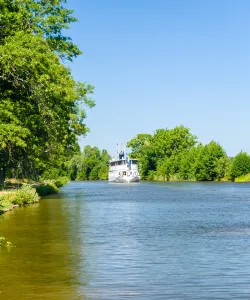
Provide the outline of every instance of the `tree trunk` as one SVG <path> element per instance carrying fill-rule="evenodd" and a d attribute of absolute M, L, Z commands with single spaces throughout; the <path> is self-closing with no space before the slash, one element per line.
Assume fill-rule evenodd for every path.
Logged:
<path fill-rule="evenodd" d="M 1 167 L 0 170 L 0 184 L 3 184 L 5 179 L 5 172 L 4 168 Z"/>

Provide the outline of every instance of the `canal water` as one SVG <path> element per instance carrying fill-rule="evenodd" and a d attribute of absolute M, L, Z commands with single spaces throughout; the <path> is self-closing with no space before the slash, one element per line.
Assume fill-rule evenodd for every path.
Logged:
<path fill-rule="evenodd" d="M 15 245 L 10 249 L 0 248 L 0 299 L 134 299 L 250 299 L 250 184 L 222 183 L 162 183 L 142 182 L 138 184 L 109 184 L 105 182 L 73 182 L 61 189 L 60 194 L 42 199 L 39 204 L 16 209 L 0 217 L 0 233 Z"/>

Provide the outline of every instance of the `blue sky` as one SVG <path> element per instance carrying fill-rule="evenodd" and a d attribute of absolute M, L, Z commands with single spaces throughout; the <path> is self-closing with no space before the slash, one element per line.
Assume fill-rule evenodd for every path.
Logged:
<path fill-rule="evenodd" d="M 92 83 L 96 87 L 94 97 L 97 106 L 88 112 L 87 124 L 91 130 L 87 137 L 80 140 L 81 147 L 88 144 L 106 149 L 111 153 L 115 152 L 116 142 L 126 142 L 139 133 L 152 133 L 159 128 L 172 128 L 178 125 L 188 126 L 203 144 L 214 140 L 220 143 L 231 157 L 242 150 L 250 152 L 250 132 L 249 128 L 250 98 L 250 0 L 144 0 L 68 0 L 68 6 L 75 10 L 75 16 L 79 18 L 79 22 L 73 24 L 68 33 L 83 52 L 82 56 L 76 59 L 71 66 L 75 79 Z"/>

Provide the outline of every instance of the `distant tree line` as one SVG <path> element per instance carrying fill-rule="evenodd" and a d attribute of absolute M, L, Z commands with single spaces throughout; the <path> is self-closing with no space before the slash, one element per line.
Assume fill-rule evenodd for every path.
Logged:
<path fill-rule="evenodd" d="M 233 158 L 228 157 L 225 151 L 219 143 L 212 141 L 205 145 L 197 141 L 197 137 L 190 132 L 190 129 L 183 126 L 178 126 L 172 129 L 157 129 L 153 135 L 149 134 L 138 134 L 126 144 L 131 150 L 131 157 L 139 159 L 140 174 L 142 179 L 170 181 L 207 181 L 236 180 L 239 176 L 243 176 L 250 173 L 250 157 L 246 152 L 241 152 Z"/>
<path fill-rule="evenodd" d="M 111 158 L 106 150 L 101 150 L 96 147 L 92 147 L 88 145 L 83 148 L 83 152 L 73 156 L 73 157 L 69 162 L 68 166 L 69 174 L 71 180 L 104 180 L 108 179 L 108 170 L 109 166 L 108 163 Z"/>

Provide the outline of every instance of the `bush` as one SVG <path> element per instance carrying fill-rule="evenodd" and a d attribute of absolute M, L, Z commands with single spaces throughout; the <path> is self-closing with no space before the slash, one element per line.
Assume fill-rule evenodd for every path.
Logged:
<path fill-rule="evenodd" d="M 9 200 L 5 198 L 7 197 L 3 197 L 1 198 L 0 199 L 0 214 L 3 214 L 5 211 L 9 210 L 12 206 L 12 202 Z"/>
<path fill-rule="evenodd" d="M 245 152 L 241 152 L 235 156 L 232 161 L 230 171 L 230 179 L 234 180 L 237 177 L 248 174 L 250 171 L 250 156 Z"/>
<path fill-rule="evenodd" d="M 247 173 L 249 174 L 238 176 L 240 177 L 235 178 L 235 182 L 250 182 L 250 173 Z"/>
<path fill-rule="evenodd" d="M 45 196 L 51 194 L 56 194 L 59 190 L 59 189 L 55 184 L 53 180 L 47 180 L 49 181 L 45 181 L 40 185 L 36 187 L 36 192 L 41 196 Z"/>
<path fill-rule="evenodd" d="M 29 185 L 23 185 L 20 189 L 16 191 L 14 199 L 12 201 L 13 204 L 21 205 L 25 205 L 39 202 L 40 197 L 39 196 L 36 191 L 37 190 L 33 188 Z"/>
<path fill-rule="evenodd" d="M 15 197 L 15 192 L 7 192 L 3 194 L 0 197 L 0 214 L 2 214 L 12 208 L 13 204 L 13 201 Z"/>
<path fill-rule="evenodd" d="M 54 183 L 57 188 L 59 188 L 65 185 L 69 182 L 69 178 L 65 176 L 61 176 L 63 177 L 60 177 L 55 180 L 53 180 Z"/>

